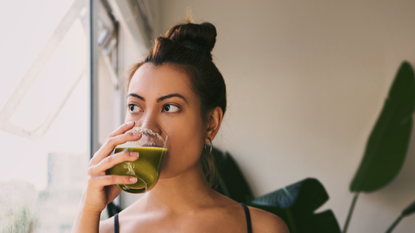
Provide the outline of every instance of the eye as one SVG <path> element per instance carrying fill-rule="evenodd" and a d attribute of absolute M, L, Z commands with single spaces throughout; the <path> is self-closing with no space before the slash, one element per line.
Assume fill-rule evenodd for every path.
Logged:
<path fill-rule="evenodd" d="M 163 106 L 163 112 L 167 112 L 172 113 L 177 112 L 181 109 L 180 108 L 174 105 L 171 104 L 167 104 Z"/>
<path fill-rule="evenodd" d="M 130 113 L 136 113 L 141 111 L 141 108 L 138 106 L 134 104 L 129 104 L 128 106 Z"/>

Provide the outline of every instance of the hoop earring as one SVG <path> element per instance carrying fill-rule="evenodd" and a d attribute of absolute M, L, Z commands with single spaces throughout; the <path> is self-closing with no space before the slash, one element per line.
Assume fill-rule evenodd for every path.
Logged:
<path fill-rule="evenodd" d="M 211 141 L 210 137 L 208 137 L 209 142 L 210 146 L 209 154 L 211 154 L 213 149 L 212 139 Z M 206 145 L 205 148 L 206 150 Z"/>

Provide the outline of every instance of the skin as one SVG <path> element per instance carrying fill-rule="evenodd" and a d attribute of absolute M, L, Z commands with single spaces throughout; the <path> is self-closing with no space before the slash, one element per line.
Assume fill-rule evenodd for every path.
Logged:
<path fill-rule="evenodd" d="M 136 183 L 125 176 L 115 176 L 105 175 L 105 170 L 120 162 L 138 160 L 140 155 L 123 152 L 110 155 L 115 146 L 127 141 L 138 140 L 142 135 L 123 134 L 135 125 L 127 123 L 132 121 L 139 122 L 146 121 L 157 124 L 169 135 L 168 151 L 165 157 L 159 180 L 155 188 L 145 194 L 138 200 L 119 214 L 120 232 L 247 232 L 245 214 L 240 204 L 212 190 L 205 179 L 200 161 L 200 155 L 205 142 L 209 142 L 208 138 L 214 139 L 221 125 L 223 114 L 221 108 L 217 107 L 208 113 L 207 121 L 203 120 L 199 98 L 192 90 L 189 77 L 184 73 L 170 65 L 154 66 L 150 64 L 145 64 L 136 71 L 129 85 L 127 102 L 129 106 L 126 117 L 125 124 L 110 134 L 103 146 L 98 150 L 92 159 L 88 170 L 89 180 L 82 199 L 72 232 L 114 232 L 114 218 L 99 222 L 100 212 L 121 192 L 114 184 L 123 184 Z M 279 217 L 259 209 L 249 207 L 252 221 L 253 232 L 258 233 L 262 232 L 285 233 L 289 232 L 285 224 Z"/>

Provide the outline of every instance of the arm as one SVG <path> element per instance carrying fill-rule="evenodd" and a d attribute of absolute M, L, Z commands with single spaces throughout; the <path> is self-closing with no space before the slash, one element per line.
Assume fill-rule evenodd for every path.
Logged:
<path fill-rule="evenodd" d="M 123 134 L 134 126 L 134 122 L 123 125 L 110 134 L 103 146 L 96 152 L 90 162 L 88 170 L 88 181 L 82 197 L 81 202 L 78 208 L 78 216 L 77 214 L 71 233 L 94 233 L 99 232 L 99 225 L 100 215 L 108 203 L 115 199 L 121 192 L 114 184 L 131 184 L 137 181 L 135 177 L 111 175 L 106 175 L 106 170 L 121 162 L 128 161 L 133 161 L 138 159 L 138 154 L 125 151 L 110 155 L 115 146 L 126 142 L 138 140 L 142 135 L 136 134 Z"/>
<path fill-rule="evenodd" d="M 78 209 L 78 215 L 76 216 L 74 224 L 72 228 L 72 233 L 79 232 L 98 232 L 100 216 L 101 212 L 88 211 L 85 207 L 83 203 L 85 201 L 82 201 Z"/>

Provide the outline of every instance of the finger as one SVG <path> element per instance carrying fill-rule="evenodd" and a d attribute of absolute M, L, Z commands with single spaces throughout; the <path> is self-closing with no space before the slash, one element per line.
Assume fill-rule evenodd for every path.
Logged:
<path fill-rule="evenodd" d="M 97 164 L 110 154 L 111 154 L 115 147 L 116 146 L 124 143 L 128 141 L 136 141 L 140 139 L 142 134 L 138 133 L 126 133 L 128 134 L 123 134 L 107 139 L 107 140 L 95 154 L 93 158 L 91 160 L 91 164 Z"/>
<path fill-rule="evenodd" d="M 130 176 L 112 175 L 106 175 L 102 176 L 90 176 L 89 180 L 88 181 L 91 186 L 99 188 L 103 188 L 106 186 L 114 185 L 119 184 L 134 184 L 137 182 L 137 178 L 135 177 Z"/>
<path fill-rule="evenodd" d="M 124 133 L 129 130 L 132 129 L 135 124 L 135 122 L 133 121 L 129 121 L 131 122 L 128 122 L 122 125 L 115 130 L 111 133 L 109 134 L 108 138 L 117 136 Z"/>
<path fill-rule="evenodd" d="M 138 159 L 139 157 L 139 153 L 137 152 L 123 151 L 118 153 L 108 156 L 92 168 L 92 174 L 98 174 L 102 172 L 105 172 L 106 170 L 111 168 L 117 164 L 118 164 L 125 161 L 134 161 Z"/>
<path fill-rule="evenodd" d="M 133 128 L 135 124 L 135 122 L 134 121 L 130 121 L 120 126 L 114 131 L 111 133 L 109 135 L 106 141 L 107 141 L 111 138 L 116 137 L 116 136 L 124 134 L 125 132 Z M 95 164 L 99 162 L 102 158 L 100 159 L 94 159 L 96 156 L 100 154 L 102 146 L 94 155 L 93 158 L 90 163 L 93 164 Z M 111 153 L 113 149 L 112 147 L 111 151 Z M 109 154 L 110 154 L 109 152 L 106 156 Z M 99 161 L 96 161 L 97 160 Z"/>
<path fill-rule="evenodd" d="M 107 204 L 112 201 L 121 193 L 121 189 L 114 185 L 110 186 L 107 186 L 105 187 L 107 195 Z"/>

